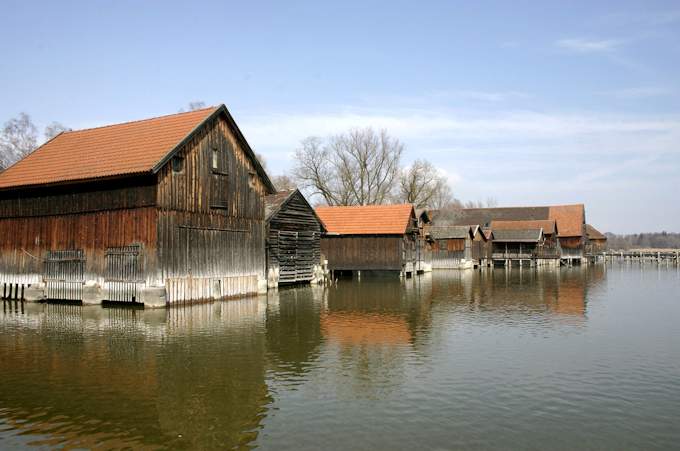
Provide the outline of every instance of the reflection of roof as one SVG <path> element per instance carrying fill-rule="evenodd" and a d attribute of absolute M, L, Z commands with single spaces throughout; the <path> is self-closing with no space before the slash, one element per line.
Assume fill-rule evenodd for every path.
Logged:
<path fill-rule="evenodd" d="M 411 340 L 411 334 L 405 319 L 396 315 L 356 313 L 329 313 L 322 314 L 320 320 L 322 329 L 327 339 L 344 344 L 408 344 Z"/>
<path fill-rule="evenodd" d="M 274 192 L 273 186 L 231 117 L 224 105 L 182 113 L 81 130 L 63 132 L 41 146 L 36 150 L 0 174 L 0 188 L 81 181 L 100 178 L 156 172 L 166 161 L 168 157 L 206 121 L 218 114 L 223 113 L 246 154 L 252 159 L 254 165 L 267 187 Z"/>
<path fill-rule="evenodd" d="M 501 242 L 539 242 L 543 234 L 542 229 L 527 229 L 525 230 L 493 230 L 494 241 Z"/>
<path fill-rule="evenodd" d="M 386 205 L 317 207 L 316 212 L 326 227 L 327 231 L 332 234 L 360 235 L 365 234 L 403 234 L 407 232 L 410 225 L 410 220 L 414 210 L 412 204 L 400 204 L 398 205 Z"/>
<path fill-rule="evenodd" d="M 537 220 L 515 221 L 509 221 L 495 220 L 491 222 L 491 229 L 496 230 L 510 230 L 543 229 L 543 233 L 550 235 L 554 234 L 556 229 L 556 224 L 554 220 Z"/>
<path fill-rule="evenodd" d="M 555 312 L 563 314 L 581 315 L 585 315 L 585 289 L 583 285 L 576 283 L 572 284 L 568 283 L 562 283 L 559 287 L 557 302 L 556 306 L 554 308 Z"/>
<path fill-rule="evenodd" d="M 585 221 L 585 211 L 583 203 L 573 205 L 544 206 L 536 207 L 510 207 L 488 208 L 458 209 L 431 211 L 430 215 L 434 225 L 457 225 L 478 224 L 489 226 L 492 221 L 521 221 L 552 220 L 556 222 L 558 234 L 562 237 L 583 236 L 583 225 Z"/>
<path fill-rule="evenodd" d="M 591 240 L 607 240 L 607 237 L 596 229 L 591 225 L 590 224 L 586 224 L 585 226 L 585 230 L 587 238 Z"/>

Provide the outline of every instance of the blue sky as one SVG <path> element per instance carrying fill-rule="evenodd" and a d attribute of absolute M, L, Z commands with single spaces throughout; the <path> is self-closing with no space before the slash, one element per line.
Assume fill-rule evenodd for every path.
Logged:
<path fill-rule="evenodd" d="M 414 2 L 172 2 L 132 1 L 46 2 L 4 1 L 0 23 L 0 122 L 27 111 L 40 127 L 54 120 L 78 128 L 172 113 L 193 100 L 227 104 L 252 146 L 266 157 L 271 174 L 282 173 L 291 166 L 291 154 L 302 138 L 311 135 L 325 136 L 363 125 L 387 129 L 406 144 L 405 161 L 423 156 L 435 163 L 450 180 L 457 197 L 468 201 L 494 196 L 502 206 L 584 202 L 588 221 L 606 232 L 680 231 L 680 3 L 676 2 Z"/>

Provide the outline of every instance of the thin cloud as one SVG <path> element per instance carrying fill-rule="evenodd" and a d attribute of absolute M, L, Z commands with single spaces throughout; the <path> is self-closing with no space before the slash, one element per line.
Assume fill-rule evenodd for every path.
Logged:
<path fill-rule="evenodd" d="M 652 98 L 656 97 L 674 95 L 675 91 L 671 89 L 663 87 L 653 87 L 635 87 L 599 92 L 600 95 L 612 97 L 620 99 L 637 99 Z"/>
<path fill-rule="evenodd" d="M 667 10 L 667 11 L 633 12 L 624 12 L 614 13 L 604 16 L 601 22 L 609 25 L 626 26 L 651 27 L 671 25 L 680 21 L 680 10 Z"/>
<path fill-rule="evenodd" d="M 574 38 L 570 39 L 564 39 L 556 41 L 556 46 L 566 50 L 578 53 L 594 53 L 609 52 L 614 50 L 620 46 L 623 42 L 622 40 L 611 39 L 601 40 L 592 40 L 580 38 Z"/>

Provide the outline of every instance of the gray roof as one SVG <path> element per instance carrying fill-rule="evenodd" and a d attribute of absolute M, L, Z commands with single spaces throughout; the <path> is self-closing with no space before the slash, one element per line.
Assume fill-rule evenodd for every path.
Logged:
<path fill-rule="evenodd" d="M 433 239 L 462 239 L 471 236 L 471 230 L 470 226 L 442 226 L 440 227 L 432 227 L 430 230 L 430 234 Z"/>
<path fill-rule="evenodd" d="M 543 229 L 526 229 L 524 230 L 493 230 L 493 242 L 539 242 L 543 234 Z"/>
<path fill-rule="evenodd" d="M 298 191 L 296 188 L 292 190 L 286 190 L 280 191 L 274 194 L 269 195 L 265 197 L 265 217 L 268 221 L 275 213 L 277 213 L 284 203 Z"/>

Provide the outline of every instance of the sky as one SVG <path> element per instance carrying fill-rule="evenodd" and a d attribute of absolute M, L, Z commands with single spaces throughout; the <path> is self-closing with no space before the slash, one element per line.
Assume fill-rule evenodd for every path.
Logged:
<path fill-rule="evenodd" d="M 307 136 L 325 137 L 359 127 L 383 128 L 405 144 L 404 164 L 423 157 L 433 162 L 450 181 L 456 197 L 465 200 L 496 199 L 501 206 L 585 203 L 587 221 L 601 230 L 620 233 L 680 230 L 680 2 L 645 1 L 425 2 L 402 1 L 275 2 L 68 1 L 67 2 L 4 1 L 0 19 L 0 123 L 26 111 L 40 129 L 54 120 L 76 129 L 173 113 L 195 100 L 211 105 L 226 104 L 252 147 L 265 157 L 272 176 L 290 170 L 295 147 Z"/>

